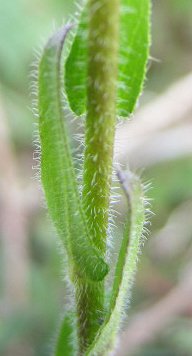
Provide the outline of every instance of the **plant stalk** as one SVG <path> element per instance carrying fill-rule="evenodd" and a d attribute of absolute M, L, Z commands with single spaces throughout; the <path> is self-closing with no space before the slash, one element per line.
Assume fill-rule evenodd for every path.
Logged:
<path fill-rule="evenodd" d="M 106 240 L 108 221 L 109 200 L 110 194 L 113 152 L 115 127 L 116 121 L 116 102 L 117 80 L 119 29 L 119 0 L 89 0 L 89 27 L 88 50 L 88 72 L 87 95 L 87 115 L 86 120 L 84 170 L 83 189 L 83 201 L 91 231 L 91 235 L 95 244 L 104 256 L 106 247 Z"/>
<path fill-rule="evenodd" d="M 119 28 L 119 0 L 89 0 L 88 6 L 89 10 L 88 41 L 88 71 L 87 94 L 87 111 L 85 135 L 84 169 L 82 198 L 91 237 L 94 243 L 100 251 L 101 256 L 105 257 L 107 232 L 109 215 L 109 208 L 113 154 L 114 138 L 116 119 L 116 101 L 117 83 Z M 79 279 L 77 283 L 76 294 L 78 314 L 78 322 L 80 345 L 80 352 L 83 353 L 86 347 L 91 344 L 98 330 L 104 319 L 104 281 L 100 282 L 90 282 Z"/>

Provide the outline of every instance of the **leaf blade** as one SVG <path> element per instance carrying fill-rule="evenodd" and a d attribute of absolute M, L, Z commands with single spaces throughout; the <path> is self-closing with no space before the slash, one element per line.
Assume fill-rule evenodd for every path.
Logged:
<path fill-rule="evenodd" d="M 74 331 L 72 317 L 73 316 L 68 313 L 64 316 L 60 330 L 57 341 L 55 353 L 55 356 L 64 356 L 62 355 L 69 356 L 74 356 L 75 354 L 75 348 Z"/>
<path fill-rule="evenodd" d="M 65 67 L 65 88 L 68 98 L 69 104 L 72 110 L 75 114 L 79 116 L 83 114 L 86 110 L 86 88 L 87 66 L 86 66 L 88 55 L 87 44 L 88 34 L 88 30 L 87 26 L 88 18 L 87 7 L 84 8 L 80 17 L 79 22 L 76 34 L 74 38 L 70 52 L 66 60 Z"/>
<path fill-rule="evenodd" d="M 131 215 L 127 219 L 125 226 L 124 234 L 116 266 L 112 295 L 109 310 L 104 324 L 100 329 L 92 345 L 87 351 L 87 355 L 105 354 L 106 351 L 112 351 L 115 345 L 116 337 L 119 331 L 120 325 L 122 321 L 123 311 L 125 308 L 126 300 L 130 295 L 130 290 L 135 272 L 136 268 L 137 260 L 140 249 L 140 245 L 144 221 L 145 219 L 145 213 L 143 191 L 142 186 L 137 177 L 132 176 L 132 189 L 129 193 Z M 125 179 L 123 175 L 123 183 Z"/>
<path fill-rule="evenodd" d="M 149 37 L 150 29 L 150 23 L 149 19 L 150 15 L 150 0 L 122 0 L 121 12 L 120 31 L 119 67 L 118 89 L 117 100 L 117 107 L 118 115 L 122 117 L 127 117 L 133 112 L 139 96 L 142 90 L 145 77 L 147 63 L 149 52 L 149 45 L 150 41 Z"/>
<path fill-rule="evenodd" d="M 39 128 L 41 144 L 41 176 L 50 215 L 67 251 L 69 263 L 71 263 L 71 267 L 76 269 L 79 275 L 94 281 L 99 281 L 103 279 L 108 272 L 108 267 L 104 260 L 100 257 L 99 252 L 92 244 L 81 203 L 75 174 L 72 156 L 68 139 L 62 100 L 61 89 L 62 85 L 61 78 L 61 55 L 64 42 L 67 34 L 71 27 L 68 25 L 54 35 L 48 42 L 44 50 L 39 66 Z"/>
<path fill-rule="evenodd" d="M 121 0 L 120 13 L 119 58 L 118 78 L 117 87 L 117 115 L 126 118 L 132 113 L 134 109 L 142 89 L 145 77 L 150 43 L 150 0 Z M 88 51 L 86 46 L 88 35 L 87 25 L 88 21 L 87 6 L 85 6 L 82 12 L 76 34 L 72 45 L 71 50 L 66 62 L 65 73 L 65 87 L 71 109 L 78 115 L 82 115 L 86 110 L 86 85 L 88 80 L 87 75 Z"/>

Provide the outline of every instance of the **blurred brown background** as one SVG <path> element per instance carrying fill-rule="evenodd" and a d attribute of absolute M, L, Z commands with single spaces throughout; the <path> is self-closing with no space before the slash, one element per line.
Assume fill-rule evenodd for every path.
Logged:
<path fill-rule="evenodd" d="M 192 355 L 192 166 L 191 162 L 192 154 L 192 0 L 153 0 L 152 32 L 153 42 L 145 90 L 136 113 L 134 120 L 119 127 L 117 134 L 117 154 L 119 161 L 129 165 L 137 170 L 143 169 L 143 181 L 152 181 L 152 189 L 147 193 L 152 200 L 152 210 L 155 214 L 151 219 L 150 235 L 145 245 L 140 261 L 125 333 L 120 340 L 118 355 L 161 356 Z M 32 136 L 34 119 L 31 112 L 30 81 L 30 67 L 34 57 L 34 50 L 52 31 L 54 21 L 58 27 L 68 18 L 74 7 L 73 1 L 65 0 L 0 0 L 0 195 L 0 355 L 11 356 L 45 356 L 51 354 L 54 336 L 65 299 L 65 286 L 62 281 L 64 272 L 53 229 L 43 206 L 37 182 L 34 180 Z M 118 208 L 124 214 L 124 205 Z"/>

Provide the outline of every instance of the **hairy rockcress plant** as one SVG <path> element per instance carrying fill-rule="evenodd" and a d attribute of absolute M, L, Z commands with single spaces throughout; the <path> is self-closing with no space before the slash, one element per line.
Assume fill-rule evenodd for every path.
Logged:
<path fill-rule="evenodd" d="M 144 187 L 139 178 L 129 171 L 122 171 L 113 158 L 115 129 L 117 121 L 127 119 L 133 111 L 142 89 L 145 76 L 150 44 L 150 0 L 87 0 L 78 6 L 78 14 L 47 41 L 38 64 L 37 81 L 37 95 L 38 125 L 40 146 L 40 175 L 49 213 L 55 227 L 64 252 L 65 266 L 64 274 L 68 277 L 71 299 L 70 306 L 66 306 L 54 352 L 56 356 L 88 355 L 109 355 L 115 348 L 127 305 L 130 299 L 131 288 L 138 258 L 146 218 Z M 115 174 L 127 200 L 128 213 L 124 223 L 124 230 L 120 247 L 117 257 L 111 255 L 111 246 L 108 242 L 115 239 L 111 224 L 113 217 L 113 200 L 112 187 Z M 71 142 L 69 131 L 71 117 L 76 124 L 82 123 L 85 132 L 81 138 L 83 149 L 80 159 Z M 107 281 L 112 258 L 116 263 L 111 291 L 107 290 Z M 39 144 L 36 139 L 37 153 L 39 148 Z"/>

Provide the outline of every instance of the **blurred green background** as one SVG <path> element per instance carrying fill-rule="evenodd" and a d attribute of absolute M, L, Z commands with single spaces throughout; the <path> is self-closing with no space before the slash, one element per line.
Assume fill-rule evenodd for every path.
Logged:
<path fill-rule="evenodd" d="M 35 129 L 33 115 L 31 111 L 30 76 L 35 49 L 41 46 L 53 30 L 68 20 L 74 9 L 74 2 L 70 0 L 6 0 L 0 0 L 0 158 L 1 164 L 0 189 L 0 355 L 11 356 L 43 356 L 50 355 L 54 344 L 54 336 L 62 313 L 65 299 L 64 267 L 53 229 L 43 205 L 37 182 L 34 180 L 32 135 Z M 123 152 L 129 152 L 121 159 L 125 164 L 130 160 L 132 165 L 137 169 L 145 168 L 142 174 L 144 181 L 152 181 L 152 187 L 148 194 L 152 201 L 152 210 L 155 214 L 152 219 L 151 233 L 141 256 L 129 314 L 132 320 L 143 311 L 148 310 L 158 302 L 162 303 L 165 297 L 185 283 L 190 284 L 190 264 L 192 256 L 192 160 L 192 80 L 190 74 L 192 70 L 192 0 L 154 0 L 152 20 L 152 46 L 145 91 L 141 99 L 139 119 L 143 120 L 149 115 L 153 120 L 142 126 L 140 136 L 145 138 L 142 149 L 142 157 L 140 143 L 131 152 L 128 141 L 124 143 Z M 147 342 L 143 342 L 142 347 L 133 349 L 133 355 L 152 355 L 157 356 L 192 355 L 192 302 L 188 301 L 190 294 L 192 299 L 192 289 L 188 288 L 186 297 L 178 293 L 179 302 L 187 308 L 179 307 Z M 133 121 L 128 138 L 137 134 Z M 124 214 L 123 204 L 117 207 Z M 155 126 L 157 121 L 157 126 L 151 131 L 151 126 Z M 158 131 L 158 123 L 162 126 Z M 162 118 L 160 114 L 163 105 Z M 130 126 L 124 126 L 128 131 Z"/>

